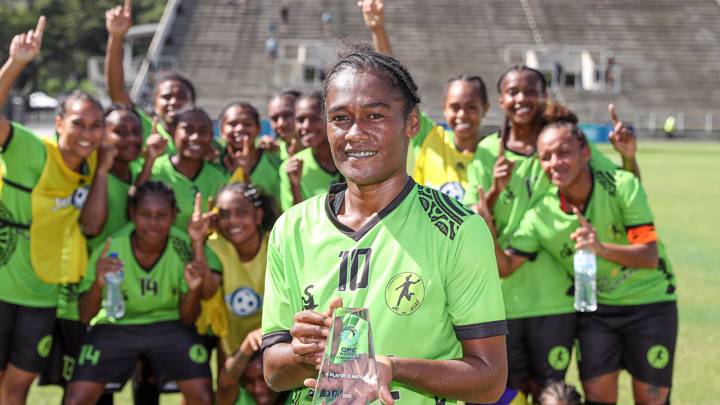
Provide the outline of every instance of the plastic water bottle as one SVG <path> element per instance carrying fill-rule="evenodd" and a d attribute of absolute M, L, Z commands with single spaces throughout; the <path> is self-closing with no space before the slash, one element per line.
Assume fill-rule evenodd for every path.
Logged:
<path fill-rule="evenodd" d="M 597 310 L 596 279 L 597 270 L 596 261 L 596 255 L 590 250 L 583 249 L 577 251 L 574 255 L 574 280 L 575 284 L 574 307 L 577 311 L 584 312 L 592 312 Z"/>
<path fill-rule="evenodd" d="M 124 272 L 121 268 L 121 270 L 114 272 L 105 273 L 106 289 L 106 295 L 104 303 L 104 308 L 108 317 L 116 319 L 123 318 L 125 311 L 125 305 L 123 296 L 120 288 L 124 277 Z M 109 257 L 117 258 L 118 257 L 117 253 L 112 252 Z"/>

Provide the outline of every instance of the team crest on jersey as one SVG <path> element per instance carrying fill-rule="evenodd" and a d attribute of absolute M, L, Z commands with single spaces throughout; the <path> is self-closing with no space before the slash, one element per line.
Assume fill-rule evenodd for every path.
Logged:
<path fill-rule="evenodd" d="M 385 294 L 386 303 L 391 310 L 397 314 L 405 316 L 410 315 L 416 311 L 423 303 L 425 296 L 425 288 L 424 283 L 420 276 L 413 272 L 404 272 L 398 274 L 392 278 L 386 287 Z"/>
<path fill-rule="evenodd" d="M 7 264 L 14 252 L 17 246 L 19 233 L 19 229 L 14 226 L 0 226 L 0 266 Z M 0 224 L 14 223 L 15 222 L 12 214 L 8 208 L 0 201 Z"/>
<path fill-rule="evenodd" d="M 228 294 L 227 294 L 225 298 L 228 307 L 235 316 L 242 317 L 250 316 L 258 312 L 262 306 L 262 299 L 255 291 L 247 287 L 241 287 Z"/>
<path fill-rule="evenodd" d="M 55 205 L 51 211 L 56 211 L 72 206 L 77 209 L 81 209 L 84 205 L 87 198 L 89 194 L 89 186 L 84 186 L 76 189 L 70 196 L 62 198 L 55 198 Z"/>
<path fill-rule="evenodd" d="M 459 201 L 462 201 L 463 197 L 464 197 L 465 191 L 459 182 L 448 182 L 441 185 L 438 190 L 443 193 L 449 196 L 454 198 Z"/>

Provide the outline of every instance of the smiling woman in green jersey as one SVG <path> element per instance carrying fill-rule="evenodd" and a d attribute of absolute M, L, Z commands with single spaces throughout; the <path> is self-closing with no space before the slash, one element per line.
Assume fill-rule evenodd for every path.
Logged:
<path fill-rule="evenodd" d="M 166 184 L 149 181 L 140 186 L 129 201 L 129 213 L 132 223 L 115 234 L 105 244 L 94 251 L 86 275 L 79 288 L 81 321 L 92 325 L 84 340 L 69 390 L 67 404 L 93 404 L 101 395 L 106 384 L 123 384 L 134 372 L 139 356 L 144 355 L 150 361 L 159 381 L 178 381 L 179 388 L 189 403 L 211 404 L 211 385 L 208 353 L 194 329 L 188 328 L 195 320 L 199 312 L 205 275 L 210 272 L 208 262 L 193 253 L 190 240 L 186 234 L 172 227 L 177 211 L 173 192 Z M 125 304 L 125 314 L 118 318 L 110 317 L 100 305 L 106 294 L 106 274 L 123 270 L 124 274 L 121 286 Z"/>
<path fill-rule="evenodd" d="M 211 149 L 212 133 L 212 121 L 205 111 L 196 107 L 191 107 L 178 113 L 175 117 L 173 140 L 176 147 L 176 153 L 172 155 L 165 154 L 153 159 L 149 156 L 145 161 L 145 166 L 138 180 L 138 184 L 142 184 L 145 180 L 151 167 L 151 179 L 168 183 L 175 192 L 179 211 L 174 225 L 180 229 L 187 229 L 190 217 L 193 213 L 195 196 L 199 192 L 202 197 L 203 210 L 207 210 L 207 202 L 227 181 L 226 175 L 214 165 L 204 160 Z M 149 139 L 149 148 L 155 142 Z"/>
<path fill-rule="evenodd" d="M 598 311 L 578 314 L 577 336 L 579 343 L 579 368 L 586 399 L 592 403 L 615 403 L 617 399 L 617 385 L 620 368 L 626 368 L 633 377 L 633 387 L 636 403 L 665 404 L 671 385 L 677 327 L 677 314 L 674 276 L 663 246 L 656 234 L 646 194 L 637 177 L 627 171 L 598 168 L 593 163 L 587 140 L 574 122 L 557 122 L 546 126 L 538 139 L 538 152 L 543 171 L 554 186 L 524 216 L 519 226 L 513 233 L 507 251 L 497 248 L 498 266 L 502 274 L 510 274 L 526 261 L 531 260 L 540 252 L 545 251 L 571 276 L 573 269 L 573 253 L 579 249 L 592 250 L 597 256 L 597 289 Z"/>
<path fill-rule="evenodd" d="M 154 121 L 142 109 L 136 108 L 125 88 L 123 61 L 124 48 L 123 44 L 125 35 L 132 26 L 132 11 L 130 7 L 131 2 L 126 2 L 125 6 L 118 6 L 106 11 L 106 28 L 108 32 L 108 38 L 105 61 L 105 74 L 109 96 L 114 103 L 125 105 L 135 109 L 141 118 L 144 139 L 151 135 Z M 156 127 L 157 133 L 167 141 L 167 153 L 171 154 L 175 153 L 171 128 L 174 115 L 186 107 L 195 103 L 195 89 L 191 82 L 186 78 L 176 73 L 167 73 L 158 80 L 154 94 L 153 111 L 155 115 L 159 120 Z"/>
<path fill-rule="evenodd" d="M 431 187 L 462 201 L 468 185 L 467 169 L 474 157 L 477 147 L 483 136 L 480 131 L 482 120 L 489 110 L 489 103 L 485 84 L 481 77 L 476 75 L 459 75 L 448 80 L 445 85 L 443 93 L 443 114 L 450 130 L 438 124 L 424 113 L 420 114 L 420 128 L 417 135 L 411 141 L 408 157 L 408 171 L 417 183 Z M 371 32 L 377 52 L 392 54 L 390 42 L 384 23 L 384 2 L 380 0 L 366 0 L 357 2 L 363 13 L 364 21 Z"/>
<path fill-rule="evenodd" d="M 292 90 L 284 90 L 273 94 L 269 97 L 267 107 L 269 120 L 273 131 L 276 137 L 275 140 L 266 139 L 267 143 L 277 144 L 279 151 L 280 158 L 283 162 L 303 148 L 302 144 L 298 140 L 298 133 L 295 120 L 295 108 L 297 101 L 301 95 L 300 91 Z"/>
<path fill-rule="evenodd" d="M 83 275 L 87 256 L 82 229 L 89 226 L 92 219 L 82 213 L 88 197 L 88 189 L 97 165 L 96 151 L 102 140 L 104 128 L 101 106 L 93 97 L 81 92 L 73 92 L 60 103 L 55 121 L 56 138 L 41 139 L 19 123 L 11 122 L 0 113 L 0 148 L 5 165 L 2 193 L 0 197 L 0 229 L 2 236 L 0 247 L 0 397 L 1 403 L 24 403 L 30 386 L 35 377 L 46 369 L 52 342 L 52 332 L 59 292 L 58 284 L 77 281 Z M 41 16 L 35 29 L 15 36 L 11 41 L 8 60 L 0 69 L 0 109 L 4 105 L 14 82 L 26 66 L 39 55 L 46 19 Z"/>
<path fill-rule="evenodd" d="M 328 71 L 324 87 L 328 137 L 332 154 L 348 183 L 331 186 L 329 194 L 313 197 L 287 211 L 277 222 L 270 236 L 263 322 L 264 371 L 267 383 L 275 390 L 293 389 L 292 403 L 310 403 L 318 365 L 324 349 L 333 310 L 339 306 L 369 308 L 379 379 L 379 396 L 384 403 L 433 404 L 459 401 L 496 402 L 503 390 L 506 374 L 504 311 L 490 233 L 482 220 L 451 198 L 432 189 L 417 185 L 406 173 L 408 143 L 419 127 L 417 87 L 405 67 L 392 57 L 375 52 L 366 45 L 352 45 Z M 423 344 L 412 344 L 421 335 Z"/>
<path fill-rule="evenodd" d="M 257 148 L 257 138 L 261 130 L 259 113 L 251 103 L 236 101 L 228 104 L 222 111 L 219 119 L 220 133 L 226 145 L 220 156 L 220 165 L 227 175 L 231 177 L 231 182 L 251 182 L 261 190 L 264 195 L 279 202 L 279 195 L 280 183 L 278 170 L 281 163 L 279 154 L 269 149 Z"/>
<path fill-rule="evenodd" d="M 284 162 L 279 168 L 280 184 L 280 204 L 283 211 L 300 202 L 313 196 L 326 192 L 329 185 L 338 182 L 343 178 L 335 166 L 328 141 L 322 108 L 323 104 L 321 93 L 315 93 L 298 99 L 295 109 L 296 126 L 304 149 Z"/>

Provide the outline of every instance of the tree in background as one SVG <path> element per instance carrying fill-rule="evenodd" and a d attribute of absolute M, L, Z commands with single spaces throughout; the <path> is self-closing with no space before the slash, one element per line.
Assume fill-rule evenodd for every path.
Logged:
<path fill-rule="evenodd" d="M 27 68 L 17 82 L 16 87 L 23 95 L 39 90 L 54 95 L 79 87 L 92 91 L 92 85 L 85 80 L 87 75 L 87 61 L 89 57 L 103 55 L 107 41 L 107 33 L 105 29 L 105 11 L 118 4 L 117 0 L 27 0 L 21 1 L 0 2 L 0 44 L 9 44 L 14 33 L 21 32 L 32 28 L 40 15 L 45 15 L 48 21 L 45 36 L 43 50 L 37 61 Z M 166 2 L 154 0 L 133 0 L 133 24 L 151 23 L 159 21 Z M 1 46 L 0 51 L 0 61 L 7 58 L 7 46 Z"/>

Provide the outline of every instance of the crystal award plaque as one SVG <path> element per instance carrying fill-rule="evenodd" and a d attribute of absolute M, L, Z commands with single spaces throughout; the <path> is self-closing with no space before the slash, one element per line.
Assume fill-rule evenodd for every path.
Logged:
<path fill-rule="evenodd" d="M 313 405 L 367 404 L 376 402 L 378 398 L 378 389 L 377 372 L 368 309 L 364 308 L 339 308 L 334 311 L 333 322 L 331 326 L 317 381 L 317 385 L 313 395 Z"/>

